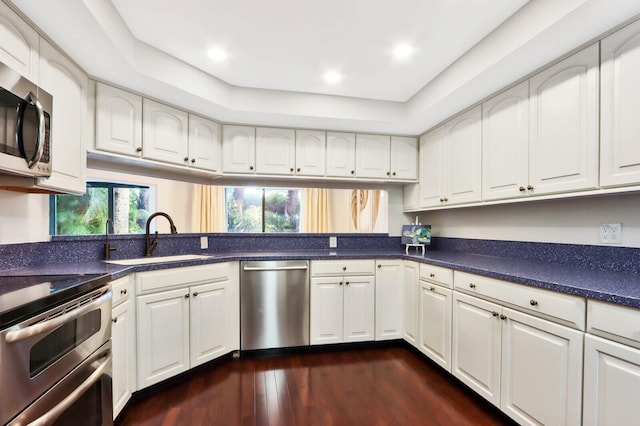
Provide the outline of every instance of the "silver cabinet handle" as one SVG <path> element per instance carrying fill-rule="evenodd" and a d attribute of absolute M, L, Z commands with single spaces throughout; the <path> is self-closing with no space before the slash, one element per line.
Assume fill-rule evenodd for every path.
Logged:
<path fill-rule="evenodd" d="M 346 281 L 345 284 L 348 285 L 349 285 L 349 281 Z"/>
<path fill-rule="evenodd" d="M 113 324 L 114 323 L 117 323 L 118 319 L 118 317 L 116 317 L 112 319 Z"/>
<path fill-rule="evenodd" d="M 37 335 L 42 334 L 55 329 L 64 324 L 78 318 L 86 313 L 91 311 L 111 299 L 112 295 L 111 289 L 110 289 L 97 299 L 85 305 L 60 316 L 50 319 L 16 331 L 10 331 L 6 334 L 5 339 L 7 343 L 13 343 L 21 341 Z"/>
<path fill-rule="evenodd" d="M 195 297 L 197 297 L 199 293 L 198 292 L 194 292 L 193 295 Z"/>
<path fill-rule="evenodd" d="M 530 305 L 533 306 L 539 305 L 538 304 L 538 302 L 536 300 L 532 299 L 530 301 Z"/>
<path fill-rule="evenodd" d="M 493 317 L 497 317 L 499 314 L 498 312 L 494 311 L 491 313 Z"/>
<path fill-rule="evenodd" d="M 469 286 L 471 289 L 475 289 L 476 287 L 477 286 L 473 283 L 470 283 Z"/>
<path fill-rule="evenodd" d="M 271 267 L 256 267 L 244 266 L 243 269 L 245 271 L 271 271 L 292 270 L 305 270 L 309 268 L 306 266 L 293 266 Z"/>
<path fill-rule="evenodd" d="M 504 315 L 500 315 L 500 319 L 502 320 L 506 320 L 508 318 Z"/>

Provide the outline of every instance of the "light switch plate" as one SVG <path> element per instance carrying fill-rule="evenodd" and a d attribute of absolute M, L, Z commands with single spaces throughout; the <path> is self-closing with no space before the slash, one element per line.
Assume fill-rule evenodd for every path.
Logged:
<path fill-rule="evenodd" d="M 200 245 L 202 250 L 207 249 L 208 249 L 208 238 L 205 236 L 201 236 L 200 239 Z"/>
<path fill-rule="evenodd" d="M 337 248 L 337 237 L 335 236 L 331 236 L 329 239 L 329 247 L 332 248 Z"/>

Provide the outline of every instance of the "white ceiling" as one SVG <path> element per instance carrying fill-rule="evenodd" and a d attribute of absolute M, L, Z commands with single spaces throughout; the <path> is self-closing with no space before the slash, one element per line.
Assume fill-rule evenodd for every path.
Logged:
<path fill-rule="evenodd" d="M 113 0 L 114 5 L 135 37 L 144 42 L 235 86 L 312 93 L 320 93 L 381 100 L 406 101 L 448 66 L 522 6 L 527 0 L 308 0 L 193 0 L 171 1 L 143 0 Z M 391 53 L 397 43 L 409 43 L 416 46 L 415 58 L 404 62 L 394 60 Z M 228 61 L 216 64 L 207 57 L 207 50 L 214 47 L 224 48 L 229 54 Z M 346 77 L 340 84 L 325 84 L 321 76 L 330 69 L 340 70 Z"/>
<path fill-rule="evenodd" d="M 385 133 L 417 134 L 574 49 L 640 13 L 640 0 L 226 0 L 11 0 L 16 6 L 91 76 L 225 122 Z M 391 50 L 400 41 L 415 45 L 415 56 L 405 63 L 392 59 Z M 225 48 L 230 55 L 224 63 L 214 63 L 205 54 L 212 47 Z M 324 83 L 321 76 L 331 68 L 344 73 L 344 79 L 334 86 Z"/>

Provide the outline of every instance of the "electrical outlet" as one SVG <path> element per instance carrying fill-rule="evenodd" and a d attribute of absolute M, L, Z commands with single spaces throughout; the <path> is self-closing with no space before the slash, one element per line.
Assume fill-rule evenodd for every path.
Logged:
<path fill-rule="evenodd" d="M 622 228 L 620 223 L 611 223 L 607 224 L 600 224 L 600 236 L 599 241 L 603 244 L 622 244 Z"/>
<path fill-rule="evenodd" d="M 331 236 L 329 240 L 329 247 L 332 248 L 337 248 L 337 237 L 335 236 Z"/>
<path fill-rule="evenodd" d="M 201 236 L 200 239 L 200 245 L 202 250 L 208 249 L 208 238 L 205 236 Z"/>

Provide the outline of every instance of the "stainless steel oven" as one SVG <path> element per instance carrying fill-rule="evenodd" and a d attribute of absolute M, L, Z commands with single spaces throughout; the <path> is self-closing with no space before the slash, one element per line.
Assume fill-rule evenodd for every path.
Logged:
<path fill-rule="evenodd" d="M 40 425 L 108 425 L 112 424 L 111 365 L 111 287 L 107 284 L 88 292 L 77 296 L 0 331 L 0 386 L 2 390 L 0 408 L 0 424 L 19 425 L 35 423 Z"/>

